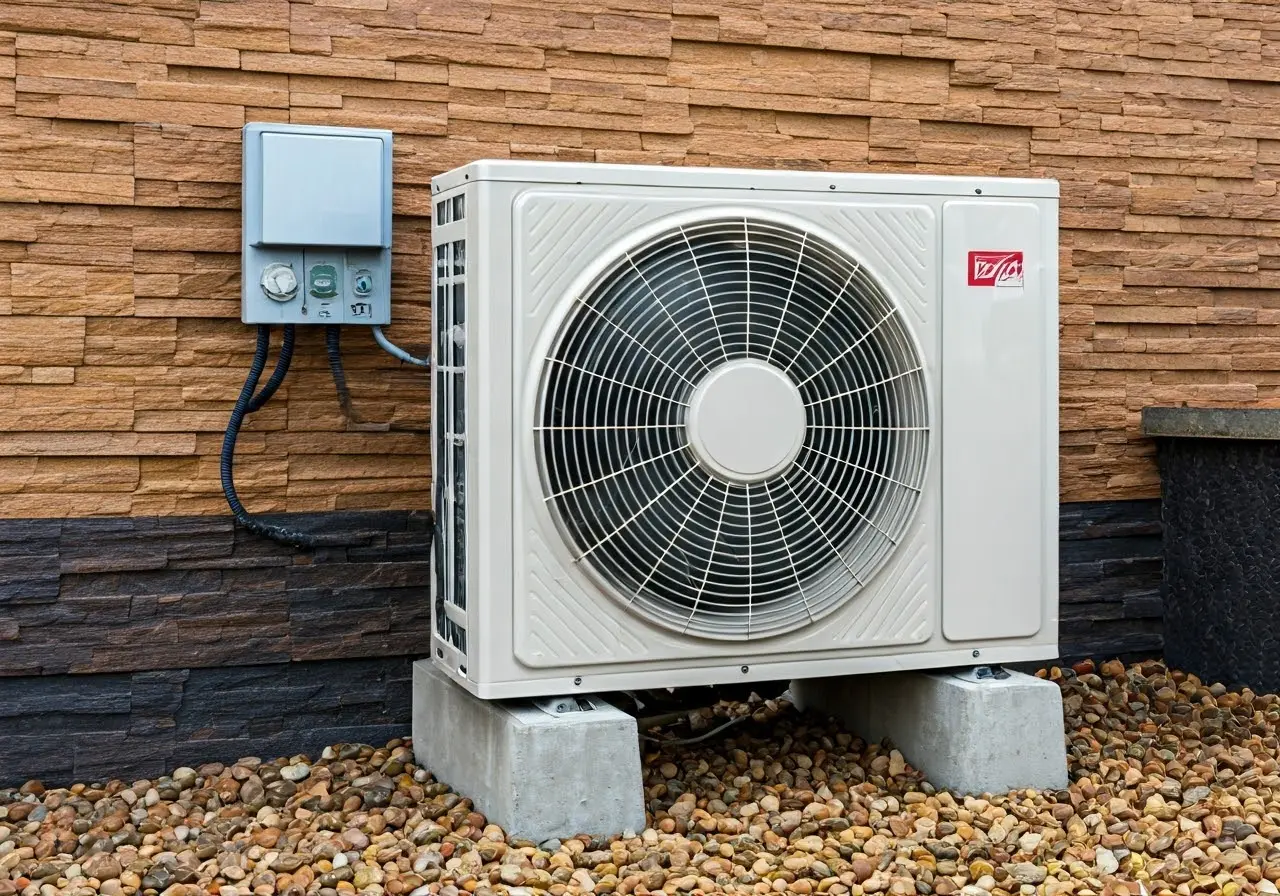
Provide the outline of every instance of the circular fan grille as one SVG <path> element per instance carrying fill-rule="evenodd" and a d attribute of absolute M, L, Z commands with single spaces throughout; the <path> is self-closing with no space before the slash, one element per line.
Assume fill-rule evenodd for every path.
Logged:
<path fill-rule="evenodd" d="M 855 259 L 812 233 L 763 219 L 717 218 L 673 229 L 623 255 L 574 303 L 546 359 L 540 383 L 536 443 L 545 499 L 580 563 L 610 587 L 634 612 L 677 631 L 710 638 L 745 639 L 792 631 L 834 610 L 858 592 L 891 555 L 910 523 L 924 484 L 929 432 L 923 363 L 897 305 Z"/>

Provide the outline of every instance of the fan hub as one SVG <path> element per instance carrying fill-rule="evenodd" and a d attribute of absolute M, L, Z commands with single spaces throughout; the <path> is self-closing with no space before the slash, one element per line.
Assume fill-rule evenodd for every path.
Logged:
<path fill-rule="evenodd" d="M 784 473 L 799 453 L 804 442 L 806 427 L 805 404 L 797 386 L 785 372 L 766 362 L 753 359 L 739 359 L 717 366 L 697 386 L 690 401 L 687 419 L 687 433 L 690 447 L 700 464 L 712 474 L 732 482 L 745 483 L 760 482 Z"/>

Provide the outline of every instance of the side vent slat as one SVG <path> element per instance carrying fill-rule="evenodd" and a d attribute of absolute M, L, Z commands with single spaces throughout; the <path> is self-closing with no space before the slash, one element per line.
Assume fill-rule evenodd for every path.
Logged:
<path fill-rule="evenodd" d="M 436 488 L 437 526 L 440 548 L 437 554 L 435 623 L 438 636 L 463 653 L 467 652 L 466 609 L 467 605 L 466 462 L 466 303 L 467 297 L 466 240 L 459 239 L 436 244 L 432 312 L 436 365 L 433 402 L 435 467 L 440 480 Z M 436 202 L 436 225 L 451 224 L 465 219 L 465 194 Z"/>

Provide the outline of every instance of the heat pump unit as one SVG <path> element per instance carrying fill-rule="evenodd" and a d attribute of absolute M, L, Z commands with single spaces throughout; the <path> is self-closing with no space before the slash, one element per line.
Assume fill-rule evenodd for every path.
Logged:
<path fill-rule="evenodd" d="M 433 658 L 457 682 L 482 698 L 509 698 L 1028 661 L 1057 656 L 1057 183 L 1052 180 L 737 170 L 480 160 L 433 179 L 434 481 Z"/>

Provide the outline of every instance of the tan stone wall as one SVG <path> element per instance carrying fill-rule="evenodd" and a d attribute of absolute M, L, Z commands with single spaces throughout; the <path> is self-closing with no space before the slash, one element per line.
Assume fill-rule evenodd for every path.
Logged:
<path fill-rule="evenodd" d="M 1136 437 L 1139 408 L 1150 403 L 1280 404 L 1280 4 L 1141 0 L 999 3 L 887 0 L 878 2 L 619 0 L 608 2 L 445 0 L 143 0 L 0 2 L 0 516 L 224 512 L 216 471 L 221 432 L 249 360 L 253 332 L 238 322 L 239 127 L 251 119 L 389 127 L 396 131 L 395 325 L 390 334 L 410 347 L 426 344 L 430 176 L 472 158 L 513 156 L 583 160 L 1052 176 L 1062 180 L 1062 498 L 1069 500 L 1149 496 L 1158 492 L 1150 448 Z M 254 510 L 427 506 L 427 438 L 420 433 L 351 431 L 340 416 L 317 332 L 303 331 L 289 384 L 243 435 L 238 471 L 243 496 Z M 366 332 L 345 330 L 352 394 L 361 415 L 411 430 L 426 426 L 429 396 L 424 377 L 375 350 Z"/>

